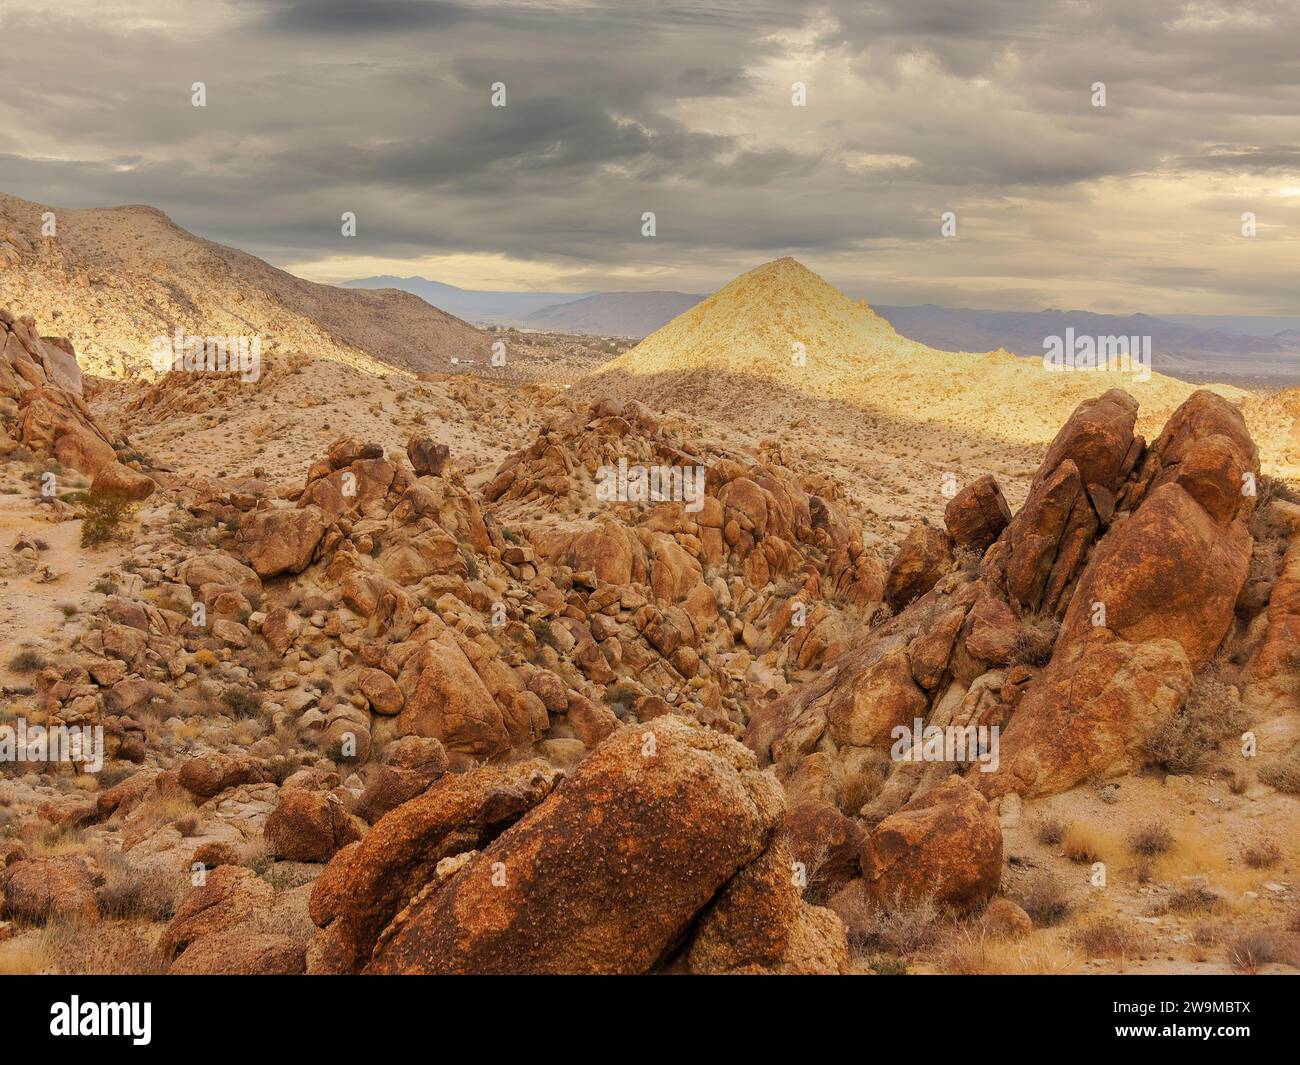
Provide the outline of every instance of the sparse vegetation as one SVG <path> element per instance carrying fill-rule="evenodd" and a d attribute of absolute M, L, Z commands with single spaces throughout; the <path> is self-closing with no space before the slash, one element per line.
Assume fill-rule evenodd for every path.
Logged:
<path fill-rule="evenodd" d="M 1070 906 L 1067 892 L 1058 878 L 1045 871 L 1034 876 L 1016 900 L 1037 926 L 1050 927 L 1060 923 L 1069 914 Z"/>
<path fill-rule="evenodd" d="M 1168 828 L 1158 823 L 1150 823 L 1133 830 L 1128 839 L 1128 846 L 1132 853 L 1146 857 L 1154 857 L 1168 852 L 1174 844 L 1174 837 Z"/>
<path fill-rule="evenodd" d="M 81 547 L 90 547 L 116 540 L 125 539 L 127 532 L 126 526 L 137 509 L 135 504 L 117 494 L 92 488 L 84 493 L 78 493 L 76 501 L 81 504 L 84 513 L 81 534 Z"/>
<path fill-rule="evenodd" d="M 1228 685 L 1211 672 L 1205 672 L 1197 678 L 1183 707 L 1153 733 L 1146 745 L 1147 761 L 1169 773 L 1186 774 L 1203 769 L 1209 757 L 1228 736 L 1240 736 L 1249 724 L 1235 687 Z"/>
<path fill-rule="evenodd" d="M 48 661 L 43 654 L 34 649 L 26 649 L 19 652 L 10 660 L 9 667 L 15 673 L 23 674 L 35 672 L 44 668 L 48 665 Z"/>

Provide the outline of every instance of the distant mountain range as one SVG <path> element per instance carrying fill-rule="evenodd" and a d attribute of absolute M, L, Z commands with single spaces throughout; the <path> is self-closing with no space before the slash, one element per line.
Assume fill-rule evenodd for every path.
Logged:
<path fill-rule="evenodd" d="M 978 352 L 1002 349 L 1027 357 L 1042 356 L 1045 339 L 1072 328 L 1077 336 L 1150 336 L 1154 370 L 1190 381 L 1239 380 L 1259 385 L 1286 385 L 1300 381 L 1300 316 L 1173 315 L 1164 317 L 1140 314 L 1122 316 L 1059 310 L 1016 312 L 947 308 L 929 304 L 917 306 L 872 306 L 903 336 L 937 350 Z M 354 288 L 394 287 L 419 295 L 443 310 L 473 322 L 558 332 L 639 338 L 649 335 L 703 300 L 704 296 L 668 291 L 571 294 L 473 291 L 419 278 L 376 277 L 347 283 Z"/>
<path fill-rule="evenodd" d="M 377 276 L 345 282 L 343 287 L 369 289 L 393 288 L 414 294 L 448 313 L 477 324 L 518 324 L 535 312 L 589 297 L 594 293 L 534 293 L 510 291 L 470 290 L 418 277 Z"/>

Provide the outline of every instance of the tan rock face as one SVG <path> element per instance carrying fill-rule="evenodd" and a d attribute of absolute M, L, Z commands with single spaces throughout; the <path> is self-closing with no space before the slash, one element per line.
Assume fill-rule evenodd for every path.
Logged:
<path fill-rule="evenodd" d="M 208 937 L 218 942 L 240 926 L 253 922 L 258 914 L 269 908 L 274 893 L 271 886 L 250 869 L 232 865 L 222 865 L 208 872 L 203 885 L 191 888 L 162 936 L 159 949 L 169 958 L 174 958 L 195 942 Z"/>
<path fill-rule="evenodd" d="M 1232 622 L 1233 608 L 1248 574 L 1252 538 L 1242 522 L 1222 528 L 1179 484 L 1167 483 L 1152 491 L 1135 514 L 1113 529 L 1094 553 L 1063 621 L 1060 641 L 1067 643 L 1083 637 L 1100 617 L 1096 604 L 1104 605 L 1104 626 L 1128 641 L 1169 637 L 1179 641 L 1195 669 L 1200 667 L 1218 649 Z"/>
<path fill-rule="evenodd" d="M 903 541 L 890 565 L 885 584 L 885 600 L 896 610 L 900 610 L 929 591 L 951 567 L 952 561 L 948 540 L 944 533 L 928 525 L 918 523 Z"/>
<path fill-rule="evenodd" d="M 396 719 L 399 734 L 436 737 L 449 750 L 486 758 L 504 753 L 512 745 L 502 711 L 456 639 L 447 632 L 421 647 L 408 661 L 398 677 L 398 685 L 406 700 Z"/>
<path fill-rule="evenodd" d="M 783 801 L 774 778 L 757 770 L 753 755 L 734 741 L 670 715 L 638 727 L 621 729 L 595 750 L 553 796 L 468 863 L 447 885 L 414 908 L 409 918 L 376 953 L 368 971 L 379 973 L 417 972 L 630 973 L 647 971 L 681 940 L 695 916 L 733 874 L 763 852 L 783 813 Z"/>
<path fill-rule="evenodd" d="M 310 564 L 325 532 L 324 513 L 316 506 L 307 506 L 299 509 L 274 509 L 255 511 L 249 514 L 241 528 L 242 547 L 246 559 L 258 576 L 264 578 L 284 573 L 299 573 Z"/>
<path fill-rule="evenodd" d="M 1146 739 L 1180 707 L 1192 686 L 1192 670 L 1182 646 L 1173 639 L 1152 639 L 1139 644 L 1118 640 L 1105 630 L 1096 630 L 1058 653 L 1024 694 L 1000 740 L 1000 768 L 995 772 L 971 776 L 982 792 L 990 797 L 1014 791 L 1026 797 L 1062 792 L 1095 775 L 1115 775 L 1139 770 L 1143 763 L 1142 746 Z"/>
<path fill-rule="evenodd" d="M 889 746 L 891 729 L 900 725 L 910 726 L 917 715 L 924 716 L 928 703 L 926 696 L 913 680 L 911 664 L 905 651 L 899 650 L 884 656 L 875 664 L 853 679 L 851 685 L 836 689 L 827 716 L 830 735 L 837 743 L 858 746 Z"/>
<path fill-rule="evenodd" d="M 980 907 L 992 897 L 1000 884 L 1002 861 L 1002 836 L 999 822 L 991 807 L 970 784 L 956 776 L 913 800 L 880 823 L 864 843 L 859 860 L 868 892 L 882 907 L 928 897 L 963 913 Z"/>

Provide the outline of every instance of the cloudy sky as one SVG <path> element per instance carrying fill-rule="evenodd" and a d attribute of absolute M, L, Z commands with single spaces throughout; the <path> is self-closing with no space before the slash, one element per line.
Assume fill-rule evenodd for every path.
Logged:
<path fill-rule="evenodd" d="M 0 191 L 64 208 L 147 202 L 197 233 L 250 251 L 304 276 L 325 282 L 382 273 L 415 274 L 468 287 L 569 291 L 662 288 L 705 292 L 765 260 L 791 253 L 854 295 L 876 302 L 1163 313 L 1300 313 L 1300 4 L 1293 0 L 1100 0 L 914 0 L 807 4 L 785 0 L 687 4 L 398 0 L 0 0 Z M 357 237 L 340 235 L 341 212 L 357 213 Z M 942 212 L 956 212 L 957 236 L 940 236 Z M 642 212 L 656 212 L 657 236 L 641 237 Z M 191 84 L 206 83 L 207 107 L 191 106 Z M 505 83 L 507 107 L 491 107 L 492 83 Z M 1242 212 L 1256 213 L 1257 236 L 1242 237 Z M 793 83 L 805 84 L 807 107 L 792 106 Z M 1092 106 L 1095 82 L 1105 83 L 1106 107 Z"/>

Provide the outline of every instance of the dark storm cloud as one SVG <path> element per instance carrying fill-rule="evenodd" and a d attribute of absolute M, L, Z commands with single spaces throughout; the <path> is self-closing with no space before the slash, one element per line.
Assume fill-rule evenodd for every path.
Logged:
<path fill-rule="evenodd" d="M 901 248 L 915 248 L 907 273 L 917 277 L 950 268 L 1003 277 L 1012 292 L 1022 278 L 1074 279 L 1096 269 L 1110 230 L 1096 188 L 1157 176 L 1290 183 L 1300 164 L 1293 119 L 1300 104 L 1300 10 L 1273 0 L 1232 4 L 1050 0 L 669 4 L 452 2 L 448 0 L 237 0 L 226 6 L 156 0 L 69 0 L 56 15 L 15 0 L 0 15 L 0 33 L 43 61 L 0 66 L 0 190 L 65 207 L 133 202 L 157 205 L 185 226 L 281 263 L 307 263 L 338 255 L 403 258 L 482 253 L 588 271 L 594 286 L 624 267 L 679 269 L 694 284 L 719 282 L 762 258 L 786 253 L 860 258 L 864 270 L 896 270 Z M 938 212 L 955 209 L 983 241 L 984 269 L 971 270 L 972 235 L 960 257 L 935 243 Z M 340 241 L 337 219 L 347 209 L 361 218 L 356 241 Z M 916 283 L 891 280 L 894 302 L 928 297 Z M 208 86 L 208 108 L 190 107 L 190 84 L 200 79 Z M 639 239 L 643 211 L 657 212 L 659 238 Z M 1206 209 L 1231 211 L 1222 188 L 1200 198 Z M 794 80 L 808 84 L 809 107 L 789 106 Z M 1179 274 L 1152 268 L 1142 278 L 1176 287 Z M 508 107 L 489 106 L 490 85 L 507 84 Z M 1106 82 L 1107 108 L 1090 106 L 1095 81 Z"/>

